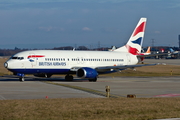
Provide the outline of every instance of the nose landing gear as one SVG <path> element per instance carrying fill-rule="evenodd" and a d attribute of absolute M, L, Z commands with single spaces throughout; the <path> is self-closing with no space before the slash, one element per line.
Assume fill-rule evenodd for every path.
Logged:
<path fill-rule="evenodd" d="M 19 80 L 20 82 L 24 82 L 24 77 L 25 75 L 21 73 L 17 73 L 16 75 L 19 76 Z"/>

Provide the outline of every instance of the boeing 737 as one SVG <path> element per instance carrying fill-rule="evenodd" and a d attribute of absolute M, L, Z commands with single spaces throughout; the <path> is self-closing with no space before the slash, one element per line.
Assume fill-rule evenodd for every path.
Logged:
<path fill-rule="evenodd" d="M 71 75 L 75 74 L 80 78 L 85 78 L 91 81 L 95 82 L 96 81 L 99 74 L 101 74 L 115 72 L 129 68 L 139 67 L 143 66 L 156 65 L 154 64 L 137 64 L 138 62 L 138 56 L 141 51 L 144 34 L 146 23 L 146 18 L 141 18 L 139 21 L 132 34 L 126 45 L 123 46 L 114 50 L 115 51 L 92 51 L 62 50 L 33 50 L 20 52 L 12 56 L 9 60 L 4 63 L 4 66 L 15 75 L 18 75 L 20 81 L 24 81 L 25 74 L 33 74 L 34 76 L 43 77 L 50 77 L 54 74 L 66 74 L 65 79 L 66 80 L 73 80 L 73 76 Z"/>

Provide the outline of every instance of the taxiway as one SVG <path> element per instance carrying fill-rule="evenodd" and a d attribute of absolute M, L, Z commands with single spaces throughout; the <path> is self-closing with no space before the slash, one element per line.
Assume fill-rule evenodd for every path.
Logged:
<path fill-rule="evenodd" d="M 104 77 L 98 78 L 98 82 L 89 82 L 86 80 L 75 79 L 75 81 L 71 82 L 66 82 L 63 78 L 59 78 L 39 79 L 32 77 L 27 77 L 25 82 L 19 82 L 17 77 L 9 76 L 3 76 L 5 77 L 0 77 L 0 98 L 1 100 L 12 99 L 35 99 L 56 98 L 95 98 L 100 97 L 102 98 L 103 96 L 92 93 L 86 92 L 79 90 L 51 84 L 45 83 L 46 80 L 50 81 L 54 83 L 58 83 L 68 85 L 91 89 L 105 93 L 105 88 L 106 86 L 110 86 L 110 94 L 116 95 L 120 97 L 126 97 L 128 93 L 129 94 L 134 94 L 139 98 L 144 98 L 165 97 L 179 97 L 180 95 L 180 81 L 179 77 Z"/>

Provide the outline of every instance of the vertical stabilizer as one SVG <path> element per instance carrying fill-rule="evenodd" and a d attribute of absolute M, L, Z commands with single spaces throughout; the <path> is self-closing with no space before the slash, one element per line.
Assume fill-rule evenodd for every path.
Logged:
<path fill-rule="evenodd" d="M 139 55 L 137 54 L 141 52 L 141 50 L 143 41 L 145 28 L 146 24 L 146 20 L 148 19 L 144 18 L 141 18 L 138 23 L 131 36 L 126 45 L 115 50 L 116 51 L 126 51 L 134 55 Z"/>
<path fill-rule="evenodd" d="M 149 46 L 146 52 L 146 54 L 150 54 L 151 52 L 150 48 L 151 50 L 151 47 Z"/>

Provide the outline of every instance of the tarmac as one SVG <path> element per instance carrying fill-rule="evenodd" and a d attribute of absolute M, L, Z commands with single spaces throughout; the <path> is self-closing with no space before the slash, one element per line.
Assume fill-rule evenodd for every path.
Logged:
<path fill-rule="evenodd" d="M 160 63 L 172 65 L 178 65 L 179 67 L 180 63 L 180 59 L 146 59 L 145 58 L 144 63 Z"/>
<path fill-rule="evenodd" d="M 180 97 L 180 81 L 179 77 L 117 77 L 111 78 L 113 77 L 108 77 L 98 78 L 98 82 L 90 82 L 86 80 L 75 79 L 73 82 L 65 82 L 63 78 L 51 78 L 47 79 L 53 83 L 57 83 L 62 85 L 56 85 L 48 83 L 46 83 L 46 79 L 39 79 L 31 77 L 26 78 L 26 82 L 20 82 L 19 83 L 18 78 L 11 76 L 8 76 L 4 77 L 0 77 L 0 100 L 17 99 L 34 99 L 57 98 L 101 98 L 105 97 L 105 96 L 97 94 L 97 92 L 87 92 L 83 90 L 89 88 L 87 89 L 95 90 L 102 93 L 106 93 L 105 87 L 110 85 L 110 94 L 119 97 L 127 97 L 128 94 L 131 94 L 136 95 L 137 98 L 143 98 L 166 97 Z M 63 85 L 67 85 L 84 88 L 82 89 L 78 89 L 66 87 L 62 86 Z"/>
<path fill-rule="evenodd" d="M 90 82 L 84 79 L 82 80 L 77 78 L 72 82 L 67 82 L 61 77 L 56 76 L 51 78 L 39 78 L 31 76 L 26 77 L 24 82 L 20 82 L 18 81 L 18 77 L 12 76 L 1 76 L 0 79 L 0 100 L 23 99 L 36 99 L 59 98 L 104 98 L 104 94 L 106 93 L 105 87 L 110 85 L 110 95 L 113 95 L 117 97 L 127 97 L 128 94 L 136 95 L 137 98 L 145 98 L 168 97 L 180 97 L 180 78 L 178 77 L 102 77 L 98 78 L 97 82 Z M 178 60 L 173 61 L 167 60 L 167 61 L 171 63 L 165 63 L 168 64 L 180 65 Z M 46 83 L 46 81 L 51 81 L 51 83 Z M 85 89 L 90 89 L 90 91 L 86 91 Z M 154 60 L 159 62 L 161 61 L 159 60 Z M 59 85 L 54 85 L 56 84 L 61 84 Z M 70 87 L 67 86 L 72 86 Z M 79 87 L 78 89 L 76 88 Z M 101 94 L 98 93 L 103 93 Z"/>

